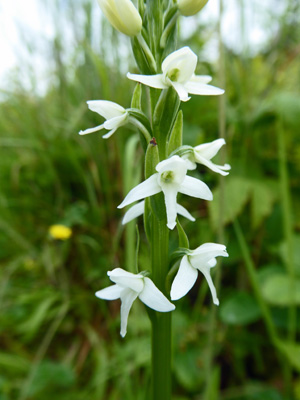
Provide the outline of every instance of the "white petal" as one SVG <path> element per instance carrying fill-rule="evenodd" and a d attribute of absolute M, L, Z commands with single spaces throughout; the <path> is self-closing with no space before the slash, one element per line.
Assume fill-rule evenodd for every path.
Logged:
<path fill-rule="evenodd" d="M 109 138 L 116 132 L 117 128 L 113 129 L 105 134 L 105 135 L 102 136 L 102 138 L 107 139 Z"/>
<path fill-rule="evenodd" d="M 157 179 L 158 181 L 158 174 L 156 173 L 151 176 L 146 180 L 138 185 L 129 192 L 123 201 L 118 207 L 118 208 L 122 208 L 134 202 L 161 192 L 161 188 L 158 184 Z"/>
<path fill-rule="evenodd" d="M 185 160 L 176 155 L 169 158 L 167 159 L 162 161 L 157 164 L 156 169 L 159 173 L 163 173 L 163 172 L 172 170 L 177 174 L 175 175 L 180 175 L 180 173 L 183 177 L 186 173 L 187 169 Z"/>
<path fill-rule="evenodd" d="M 197 62 L 197 55 L 188 47 L 186 46 L 176 51 L 175 51 L 166 57 L 162 64 L 162 70 L 165 78 L 168 77 L 170 78 L 169 74 L 172 75 L 172 71 L 177 70 L 178 75 L 176 81 L 183 83 L 188 81 L 193 75 L 196 68 Z"/>
<path fill-rule="evenodd" d="M 99 131 L 100 129 L 101 131 L 104 127 L 104 124 L 102 124 L 98 126 L 93 128 L 89 128 L 83 131 L 81 130 L 79 133 L 79 135 L 84 135 Z"/>
<path fill-rule="evenodd" d="M 204 267 L 206 268 L 200 268 L 198 269 L 202 272 L 206 279 L 210 289 L 214 304 L 217 305 L 219 305 L 219 299 L 218 301 L 216 290 L 210 275 L 210 268 L 208 267 Z"/>
<path fill-rule="evenodd" d="M 177 186 L 170 184 L 164 184 L 162 188 L 163 190 L 166 208 L 167 218 L 167 225 L 169 229 L 173 229 L 176 225 L 177 209 L 177 203 L 176 198 L 178 193 Z"/>
<path fill-rule="evenodd" d="M 124 113 L 124 114 L 112 118 L 107 120 L 104 124 L 104 128 L 109 130 L 117 128 L 125 124 L 126 123 L 127 115 L 128 117 L 127 113 Z"/>
<path fill-rule="evenodd" d="M 181 101 L 185 102 L 189 100 L 191 98 L 188 96 L 188 92 L 185 87 L 182 83 L 170 81 L 172 85 L 176 91 Z"/>
<path fill-rule="evenodd" d="M 138 294 L 130 289 L 124 289 L 121 293 L 121 328 L 120 333 L 123 338 L 126 334 L 127 330 L 127 324 L 129 312 L 134 301 L 137 298 Z"/>
<path fill-rule="evenodd" d="M 215 156 L 218 152 L 222 146 L 226 144 L 225 140 L 223 138 L 219 138 L 221 139 L 218 139 L 208 143 L 204 143 L 195 147 L 194 149 L 195 157 L 200 156 L 201 156 L 206 159 L 209 160 Z"/>
<path fill-rule="evenodd" d="M 123 107 L 116 103 L 110 101 L 104 100 L 89 100 L 91 101 L 87 101 L 88 106 L 90 110 L 96 112 L 102 116 L 107 120 L 115 117 L 124 114 L 126 110 Z"/>
<path fill-rule="evenodd" d="M 114 300 L 120 298 L 120 294 L 123 289 L 123 288 L 115 284 L 104 289 L 100 290 L 95 293 L 96 297 L 107 300 Z"/>
<path fill-rule="evenodd" d="M 195 283 L 198 275 L 198 271 L 190 265 L 187 256 L 184 256 L 181 261 L 180 266 L 178 272 L 173 281 L 171 289 L 171 300 L 177 300 L 184 296 L 191 289 Z"/>
<path fill-rule="evenodd" d="M 149 307 L 157 311 L 163 312 L 167 312 L 171 311 L 175 309 L 175 307 L 164 295 L 154 284 L 151 279 L 145 277 L 144 280 L 145 285 L 143 290 L 139 295 L 140 300 Z"/>
<path fill-rule="evenodd" d="M 139 274 L 134 274 L 126 271 L 120 268 L 117 268 L 112 271 L 108 271 L 108 275 L 112 281 L 123 288 L 129 288 L 134 291 L 138 293 L 142 291 L 144 286 L 144 279 L 143 275 Z"/>
<path fill-rule="evenodd" d="M 122 223 L 124 225 L 136 218 L 143 214 L 144 213 L 145 201 L 141 201 L 130 208 L 125 214 L 123 218 Z"/>
<path fill-rule="evenodd" d="M 190 81 L 205 84 L 209 83 L 212 79 L 212 77 L 208 75 L 193 75 L 190 80 Z"/>
<path fill-rule="evenodd" d="M 213 171 L 222 175 L 225 176 L 229 174 L 229 172 L 225 172 L 231 169 L 230 165 L 226 164 L 222 166 L 215 164 L 209 160 L 206 159 L 201 156 L 197 155 L 199 156 L 195 157 L 198 163 L 204 165 Z"/>
<path fill-rule="evenodd" d="M 152 75 L 143 75 L 127 73 L 127 77 L 132 80 L 135 81 L 139 82 L 147 86 L 148 86 L 159 89 L 165 89 L 169 87 L 162 81 L 162 74 Z"/>
<path fill-rule="evenodd" d="M 190 155 L 184 155 L 183 154 L 182 159 L 184 159 L 187 165 L 187 169 L 190 170 L 195 170 L 197 168 L 197 164 L 192 160 L 188 157 L 190 157 Z M 193 155 L 192 157 L 194 158 Z"/>
<path fill-rule="evenodd" d="M 214 198 L 213 197 L 212 193 L 207 185 L 203 182 L 195 178 L 188 176 L 186 176 L 179 189 L 179 192 L 193 197 L 200 198 L 206 200 L 211 200 Z"/>
<path fill-rule="evenodd" d="M 195 221 L 195 218 L 189 213 L 187 209 L 182 206 L 178 204 L 177 205 L 177 214 L 179 214 L 192 221 Z"/>
<path fill-rule="evenodd" d="M 188 81 L 184 86 L 188 93 L 198 95 L 222 95 L 225 91 L 222 89 L 209 85 L 193 81 Z"/>

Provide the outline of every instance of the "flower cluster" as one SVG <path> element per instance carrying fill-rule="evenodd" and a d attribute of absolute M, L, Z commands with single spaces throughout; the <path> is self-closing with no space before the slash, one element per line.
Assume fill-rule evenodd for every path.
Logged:
<path fill-rule="evenodd" d="M 175 229 L 178 214 L 192 221 L 196 221 L 188 210 L 176 202 L 179 193 L 200 199 L 211 201 L 213 197 L 211 190 L 204 182 L 189 175 L 188 172 L 193 170 L 200 164 L 221 175 L 226 176 L 231 167 L 227 164 L 218 165 L 211 161 L 225 143 L 225 139 L 218 139 L 208 143 L 202 143 L 195 147 L 180 145 L 167 156 L 160 156 L 152 169 L 152 173 L 147 175 L 145 180 L 132 189 L 117 208 L 122 208 L 137 202 L 125 213 L 122 223 L 126 224 L 144 213 L 147 206 L 145 199 L 162 193 L 164 201 L 166 226 L 171 230 Z M 162 72 L 145 74 L 127 74 L 128 78 L 151 88 L 159 89 L 166 93 L 173 92 L 179 101 L 187 102 L 191 95 L 222 95 L 224 90 L 208 84 L 212 78 L 206 75 L 196 75 L 197 55 L 188 47 L 184 47 L 171 53 L 164 58 L 159 68 L 152 63 L 154 57 L 141 35 L 143 21 L 141 16 L 130 0 L 98 0 L 100 7 L 107 18 L 116 29 L 129 36 L 139 36 L 138 41 L 147 60 L 145 70 L 150 64 L 153 70 Z M 167 293 L 162 293 L 144 272 L 133 274 L 120 268 L 116 268 L 107 274 L 114 284 L 95 293 L 98 298 L 109 300 L 121 299 L 121 337 L 126 335 L 128 315 L 134 300 L 138 298 L 147 306 L 158 312 L 170 312 L 176 308 L 167 297 Z M 214 304 L 219 304 L 215 288 L 209 270 L 216 265 L 216 257 L 227 257 L 226 247 L 222 244 L 206 243 L 193 250 L 181 248 L 181 259 L 178 271 L 171 285 L 170 300 L 175 301 L 183 297 L 195 284 L 199 271 L 203 274 L 209 286 Z M 105 129 L 109 131 L 102 137 L 108 139 L 119 128 L 130 123 L 136 126 L 144 136 L 148 144 L 158 145 L 151 141 L 153 124 L 140 109 L 126 108 L 110 101 L 100 100 L 92 100 L 87 102 L 89 109 L 97 113 L 104 118 L 105 122 L 95 127 L 80 131 L 80 136 Z M 208 0 L 179 0 L 175 5 L 171 2 L 175 8 L 174 19 L 178 11 L 185 16 L 194 15 L 206 4 Z M 162 38 L 172 30 L 167 27 L 162 34 Z M 166 137 L 167 144 L 171 137 Z M 159 43 L 163 46 L 164 40 Z M 173 116 L 176 117 L 176 109 Z"/>

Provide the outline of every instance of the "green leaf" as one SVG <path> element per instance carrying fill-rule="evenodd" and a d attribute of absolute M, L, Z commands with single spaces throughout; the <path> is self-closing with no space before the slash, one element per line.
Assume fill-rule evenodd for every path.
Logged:
<path fill-rule="evenodd" d="M 288 306 L 292 304 L 300 305 L 300 279 L 295 279 L 291 282 L 290 277 L 286 274 L 282 273 L 278 273 L 270 276 L 262 285 L 262 294 L 265 300 L 269 303 L 276 306 Z"/>
<path fill-rule="evenodd" d="M 299 277 L 300 275 L 300 235 L 293 235 L 293 257 L 295 272 Z M 286 241 L 280 244 L 279 249 L 279 253 L 282 259 L 285 263 L 289 263 L 288 245 Z"/>
<path fill-rule="evenodd" d="M 133 108 L 141 110 L 141 106 L 142 92 L 142 85 L 139 83 L 137 83 L 132 96 L 131 104 L 131 108 Z"/>
<path fill-rule="evenodd" d="M 278 349 L 284 354 L 292 366 L 299 372 L 300 372 L 300 344 L 296 343 L 297 344 L 280 341 L 277 344 Z"/>
<path fill-rule="evenodd" d="M 182 142 L 183 124 L 183 115 L 182 110 L 180 110 L 177 115 L 176 122 L 175 120 L 174 126 L 170 135 L 170 138 L 168 144 L 168 155 L 169 155 L 174 151 L 180 147 L 182 146 Z"/>
<path fill-rule="evenodd" d="M 149 142 L 148 147 L 146 152 L 145 161 L 145 178 L 147 179 L 152 175 L 157 172 L 155 168 L 159 162 L 159 156 L 158 149 L 157 145 L 150 143 Z"/>
<path fill-rule="evenodd" d="M 185 248 L 189 249 L 189 241 L 187 236 L 179 221 L 178 217 L 177 220 L 176 218 L 177 223 L 176 225 L 179 238 L 179 247 L 181 248 Z"/>
<path fill-rule="evenodd" d="M 234 325 L 246 325 L 254 322 L 259 319 L 261 314 L 260 309 L 254 298 L 249 294 L 245 292 L 237 292 L 234 293 L 224 301 L 220 305 L 220 317 L 223 322 L 227 324 Z"/>
<path fill-rule="evenodd" d="M 224 211 L 223 220 L 225 225 L 233 221 L 242 211 L 247 201 L 249 200 L 250 196 L 251 185 L 248 180 L 241 177 L 227 177 L 224 192 Z M 214 200 L 208 204 L 211 222 L 214 229 L 217 230 L 220 216 L 219 212 L 220 194 L 220 189 L 219 187 L 213 191 Z"/>

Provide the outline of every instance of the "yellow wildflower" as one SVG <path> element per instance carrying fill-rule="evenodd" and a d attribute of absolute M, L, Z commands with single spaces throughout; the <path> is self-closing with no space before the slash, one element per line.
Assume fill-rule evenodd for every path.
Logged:
<path fill-rule="evenodd" d="M 60 240 L 66 240 L 70 238 L 72 234 L 72 230 L 68 227 L 61 224 L 54 224 L 56 225 L 51 225 L 49 228 L 49 233 L 52 237 L 52 238 Z"/>

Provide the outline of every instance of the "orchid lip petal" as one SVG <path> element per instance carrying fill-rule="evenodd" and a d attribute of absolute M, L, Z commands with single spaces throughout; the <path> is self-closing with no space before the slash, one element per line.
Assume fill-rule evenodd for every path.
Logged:
<path fill-rule="evenodd" d="M 104 122 L 104 128 L 109 130 L 112 129 L 119 127 L 125 124 L 126 122 L 127 117 L 127 113 L 125 113 L 119 116 L 114 117 Z"/>
<path fill-rule="evenodd" d="M 124 289 L 116 284 L 114 285 L 113 285 L 98 291 L 95 294 L 97 298 L 108 300 L 114 300 L 120 298 L 121 291 Z"/>
<path fill-rule="evenodd" d="M 163 190 L 165 202 L 167 217 L 167 224 L 168 228 L 172 230 L 176 225 L 177 208 L 177 204 L 176 199 L 178 191 L 177 190 L 172 184 L 168 185 L 169 184 L 164 184 L 163 186 Z"/>
<path fill-rule="evenodd" d="M 171 300 L 177 300 L 181 298 L 188 293 L 195 283 L 198 275 L 197 269 L 193 268 L 189 262 L 187 256 L 184 256 L 181 261 L 180 266 L 178 272 L 173 281 L 171 289 Z"/>
<path fill-rule="evenodd" d="M 190 100 L 191 97 L 188 96 L 188 91 L 186 90 L 186 86 L 181 83 L 177 82 L 175 82 L 171 81 L 172 86 L 173 86 L 177 93 L 181 101 L 186 102 L 189 100 Z"/>
<path fill-rule="evenodd" d="M 211 200 L 214 198 L 213 197 L 212 193 L 207 185 L 203 182 L 195 178 L 188 176 L 186 176 L 179 189 L 180 193 L 188 195 L 192 197 L 200 198 L 206 200 Z"/>
<path fill-rule="evenodd" d="M 118 207 L 118 208 L 122 208 L 136 201 L 140 200 L 158 193 L 162 190 L 157 181 L 158 175 L 159 174 L 155 173 L 143 182 L 138 185 L 131 190 L 127 195 L 123 201 Z"/>
<path fill-rule="evenodd" d="M 111 137 L 116 131 L 118 128 L 115 128 L 113 129 L 102 136 L 103 139 L 107 139 Z"/>
<path fill-rule="evenodd" d="M 182 206 L 178 204 L 177 205 L 177 214 L 179 214 L 183 216 L 191 221 L 195 222 L 195 218 L 189 213 L 187 209 Z"/>
<path fill-rule="evenodd" d="M 79 133 L 79 135 L 84 135 L 99 131 L 103 129 L 104 128 L 104 124 L 102 124 L 98 126 L 97 127 L 85 129 L 86 130 L 81 130 Z"/>
<path fill-rule="evenodd" d="M 211 277 L 210 272 L 210 268 L 208 267 L 206 268 L 204 268 L 200 269 L 200 270 L 204 276 L 207 282 L 210 289 L 214 304 L 217 305 L 219 305 L 219 299 L 218 301 L 216 290 Z"/>
<path fill-rule="evenodd" d="M 144 289 L 139 295 L 140 300 L 149 307 L 157 311 L 162 312 L 167 312 L 171 311 L 175 309 L 175 307 L 164 295 L 154 284 L 149 278 L 145 277 L 144 280 Z"/>
<path fill-rule="evenodd" d="M 136 81 L 148 86 L 159 89 L 164 89 L 168 88 L 168 84 L 167 86 L 162 80 L 162 74 L 152 75 L 146 75 L 132 74 L 128 72 L 127 75 L 128 78 L 134 81 Z"/>
<path fill-rule="evenodd" d="M 134 301 L 138 296 L 138 293 L 137 293 L 132 290 L 128 288 L 125 288 L 121 293 L 121 328 L 120 333 L 122 337 L 126 337 L 125 336 L 127 332 L 127 325 L 129 313 L 131 308 Z"/>

